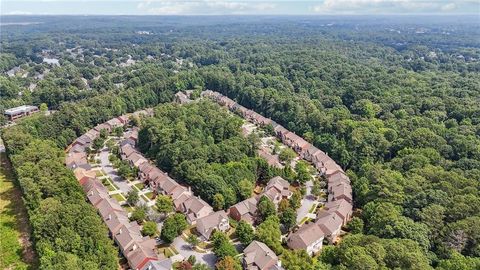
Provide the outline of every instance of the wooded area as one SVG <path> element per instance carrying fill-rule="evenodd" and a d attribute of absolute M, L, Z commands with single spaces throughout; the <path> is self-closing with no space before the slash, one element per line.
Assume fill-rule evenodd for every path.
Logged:
<path fill-rule="evenodd" d="M 0 71 L 5 72 L 15 67 L 22 69 L 13 76 L 0 75 L 0 111 L 22 104 L 46 105 L 56 112 L 49 116 L 37 115 L 21 121 L 15 126 L 1 131 L 24 195 L 34 233 L 35 245 L 42 269 L 116 269 L 116 252 L 93 208 L 85 202 L 83 192 L 63 163 L 63 148 L 94 125 L 127 112 L 171 101 L 178 90 L 210 89 L 221 93 L 288 128 L 326 152 L 347 171 L 352 182 L 357 220 L 349 235 L 336 247 L 325 247 L 319 258 L 305 259 L 301 252 L 286 252 L 282 255 L 285 269 L 430 269 L 474 269 L 480 267 L 480 63 L 479 29 L 468 23 L 443 22 L 432 19 L 420 24 L 408 24 L 398 17 L 386 22 L 332 19 L 336 24 L 327 28 L 328 19 L 299 19 L 271 18 L 261 23 L 254 19 L 237 18 L 227 25 L 211 17 L 196 25 L 186 18 L 135 18 L 128 20 L 119 16 L 110 20 L 75 17 L 68 22 L 62 17 L 31 18 L 46 22 L 37 26 L 6 27 L 1 39 Z M 207 102 L 182 107 L 169 104 L 156 108 L 156 117 L 146 120 L 140 133 L 140 148 L 162 168 L 189 185 L 210 203 L 217 194 L 224 194 L 224 208 L 242 199 L 241 180 L 269 179 L 273 175 L 253 153 L 253 142 L 238 135 L 240 120 Z M 60 67 L 40 62 L 45 55 L 59 57 Z M 136 28 L 152 31 L 153 35 L 135 35 Z M 414 32 L 420 28 L 429 30 L 421 34 Z M 34 90 L 27 89 L 33 83 L 37 84 Z M 34 77 L 44 73 L 42 80 Z"/>

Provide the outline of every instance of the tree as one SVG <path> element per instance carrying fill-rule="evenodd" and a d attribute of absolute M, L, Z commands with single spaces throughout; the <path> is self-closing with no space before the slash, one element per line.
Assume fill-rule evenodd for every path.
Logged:
<path fill-rule="evenodd" d="M 296 223 L 296 212 L 295 210 L 291 208 L 287 208 L 285 211 L 280 214 L 280 221 L 286 228 L 288 230 L 293 227 Z"/>
<path fill-rule="evenodd" d="M 193 234 L 190 234 L 187 239 L 186 241 L 190 244 L 192 249 L 193 249 L 199 244 L 199 240 L 198 237 Z"/>
<path fill-rule="evenodd" d="M 211 269 L 208 265 L 199 263 L 197 263 L 194 265 L 193 266 L 192 270 L 211 270 Z"/>
<path fill-rule="evenodd" d="M 268 197 L 264 196 L 262 196 L 259 201 L 257 208 L 261 218 L 264 220 L 270 216 L 275 215 L 276 215 L 276 210 L 275 205 Z"/>
<path fill-rule="evenodd" d="M 238 237 L 240 242 L 244 245 L 246 246 L 250 244 L 253 241 L 254 237 L 254 232 L 252 226 L 246 222 L 242 220 L 238 223 L 235 232 Z"/>
<path fill-rule="evenodd" d="M 48 111 L 48 107 L 46 103 L 41 103 L 39 108 L 41 112 L 45 112 Z"/>
<path fill-rule="evenodd" d="M 184 215 L 179 213 L 175 213 L 175 214 L 169 216 L 164 222 L 161 232 L 160 237 L 165 241 L 169 243 L 170 243 L 187 228 L 188 225 L 186 219 Z"/>
<path fill-rule="evenodd" d="M 139 200 L 139 196 L 137 191 L 134 189 L 133 189 L 127 193 L 127 203 L 133 206 L 135 206 Z"/>
<path fill-rule="evenodd" d="M 225 234 L 219 231 L 215 231 L 211 236 L 211 240 L 213 244 L 213 251 L 216 256 L 220 259 L 222 259 L 228 256 L 234 257 L 236 256 L 238 252 Z"/>
<path fill-rule="evenodd" d="M 296 163 L 295 168 L 296 174 L 297 172 L 296 181 L 300 184 L 304 184 L 308 181 L 312 179 L 311 173 L 309 167 L 309 166 L 305 161 L 301 160 Z"/>
<path fill-rule="evenodd" d="M 289 200 L 290 206 L 294 209 L 298 209 L 300 207 L 301 203 L 302 196 L 299 190 L 295 190 Z"/>
<path fill-rule="evenodd" d="M 362 233 L 364 228 L 364 224 L 363 220 L 357 217 L 353 217 L 347 224 L 347 227 L 350 232 L 354 234 L 358 234 Z"/>
<path fill-rule="evenodd" d="M 155 222 L 151 221 L 148 221 L 144 223 L 142 229 L 142 234 L 146 236 L 153 236 L 157 234 L 158 232 L 157 228 L 157 224 Z"/>
<path fill-rule="evenodd" d="M 242 200 L 243 200 L 247 199 L 251 197 L 254 186 L 252 182 L 247 179 L 242 179 L 238 184 L 238 192 Z"/>
<path fill-rule="evenodd" d="M 239 261 L 231 256 L 227 256 L 217 262 L 215 266 L 217 270 L 241 270 L 242 268 L 242 267 Z"/>
<path fill-rule="evenodd" d="M 283 212 L 289 208 L 290 208 L 290 204 L 289 200 L 284 198 L 285 199 L 282 199 L 279 203 L 278 208 L 278 212 L 282 213 Z"/>
<path fill-rule="evenodd" d="M 213 200 L 213 206 L 215 210 L 219 210 L 224 208 L 225 206 L 225 200 L 223 195 L 219 193 L 218 193 L 214 195 Z"/>
<path fill-rule="evenodd" d="M 315 269 L 315 265 L 312 258 L 311 258 L 305 250 L 284 250 L 281 257 L 282 265 L 286 270 L 313 270 Z"/>
<path fill-rule="evenodd" d="M 194 255 L 190 255 L 187 260 L 192 266 L 195 265 L 196 261 L 196 257 Z"/>
<path fill-rule="evenodd" d="M 147 210 L 142 206 L 138 206 L 140 207 L 136 207 L 134 211 L 132 213 L 130 217 L 131 220 L 134 220 L 140 223 L 144 223 L 143 222 L 146 218 Z"/>
<path fill-rule="evenodd" d="M 170 196 L 162 195 L 158 195 L 156 198 L 156 203 L 155 203 L 158 212 L 165 215 L 170 213 L 173 212 L 173 201 L 171 197 Z"/>
<path fill-rule="evenodd" d="M 280 152 L 279 157 L 279 159 L 285 163 L 288 164 L 290 164 L 292 160 L 296 157 L 296 153 L 291 149 L 289 148 L 285 148 Z"/>
<path fill-rule="evenodd" d="M 268 246 L 277 254 L 281 254 L 283 250 L 281 243 L 281 236 L 280 225 L 279 220 L 277 216 L 273 215 L 268 217 L 265 221 L 260 224 L 257 228 L 255 235 L 256 240 L 264 243 Z"/>

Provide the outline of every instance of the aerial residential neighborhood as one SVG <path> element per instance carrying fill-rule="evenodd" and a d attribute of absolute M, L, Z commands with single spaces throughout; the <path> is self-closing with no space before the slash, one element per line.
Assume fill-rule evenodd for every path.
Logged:
<path fill-rule="evenodd" d="M 144 0 L 52 0 L 46 1 L 0 0 L 0 269 L 11 270 L 334 270 L 480 270 L 480 39 L 479 2 L 467 0 L 320 0 L 313 1 L 213 0 L 156 1 Z"/>

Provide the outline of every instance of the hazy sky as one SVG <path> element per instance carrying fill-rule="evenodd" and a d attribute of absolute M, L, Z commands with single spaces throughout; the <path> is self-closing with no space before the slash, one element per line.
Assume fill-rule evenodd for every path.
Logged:
<path fill-rule="evenodd" d="M 320 14 L 331 14 L 335 15 L 342 14 L 480 14 L 480 0 L 306 0 L 302 1 L 272 0 L 268 1 L 256 0 L 226 0 L 222 1 L 216 0 L 105 0 L 99 1 L 85 0 L 0 0 L 0 15 L 27 14 L 99 14 L 118 15 L 122 14 L 135 15 L 217 15 L 240 14 L 250 15 L 269 14 L 290 14 L 294 15 L 305 14 L 311 15 Z"/>

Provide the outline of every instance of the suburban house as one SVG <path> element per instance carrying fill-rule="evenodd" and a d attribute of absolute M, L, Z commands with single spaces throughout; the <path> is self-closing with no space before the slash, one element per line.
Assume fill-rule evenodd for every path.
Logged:
<path fill-rule="evenodd" d="M 323 240 L 325 235 L 321 228 L 314 222 L 302 225 L 298 230 L 292 233 L 288 236 L 287 243 L 288 247 L 292 249 L 301 249 L 306 250 L 309 255 L 312 255 L 316 253 L 321 249 L 323 244 Z"/>
<path fill-rule="evenodd" d="M 329 186 L 337 185 L 343 183 L 350 185 L 350 180 L 348 176 L 342 171 L 337 171 L 327 176 L 327 181 Z"/>
<path fill-rule="evenodd" d="M 160 260 L 151 260 L 147 262 L 143 268 L 140 269 L 142 270 L 171 270 L 172 268 L 172 260 L 168 258 L 164 258 Z"/>
<path fill-rule="evenodd" d="M 146 162 L 148 162 L 141 154 L 135 151 L 126 158 L 132 166 L 137 167 L 138 167 L 142 164 Z"/>
<path fill-rule="evenodd" d="M 352 204 L 347 201 L 343 199 L 339 199 L 341 200 L 327 202 L 325 205 L 324 209 L 331 213 L 335 213 L 343 220 L 342 225 L 345 226 L 347 222 L 351 219 L 353 208 Z"/>
<path fill-rule="evenodd" d="M 338 200 L 343 199 L 350 203 L 352 203 L 352 189 L 350 184 L 348 183 L 340 183 L 333 185 L 329 185 L 328 188 L 329 193 L 328 196 L 328 201 L 334 201 Z"/>
<path fill-rule="evenodd" d="M 122 212 L 111 212 L 113 213 L 107 215 L 106 219 L 104 221 L 108 228 L 110 233 L 111 233 L 111 236 L 116 235 L 119 230 L 121 229 L 124 224 L 128 224 L 131 223 L 128 217 L 124 211 L 120 211 Z"/>
<path fill-rule="evenodd" d="M 121 154 L 121 158 L 123 159 L 127 159 L 129 156 L 135 152 L 136 152 L 135 148 L 132 145 L 128 144 L 123 144 L 120 149 Z"/>
<path fill-rule="evenodd" d="M 284 167 L 281 163 L 279 159 L 278 155 L 272 155 L 268 150 L 261 147 L 257 152 L 259 156 L 265 159 L 270 166 L 278 168 L 282 168 Z"/>
<path fill-rule="evenodd" d="M 86 153 L 82 152 L 76 152 L 72 153 L 68 153 L 66 157 L 66 166 L 71 169 L 74 169 L 79 167 L 83 165 L 88 165 L 88 163 Z"/>
<path fill-rule="evenodd" d="M 36 106 L 27 105 L 24 105 L 16 107 L 4 110 L 4 115 L 7 116 L 8 120 L 13 121 L 20 118 L 30 115 L 39 111 L 38 107 Z"/>
<path fill-rule="evenodd" d="M 244 269 L 251 270 L 278 270 L 283 269 L 281 266 L 281 262 L 274 252 L 266 245 L 264 243 L 257 241 L 252 241 L 244 250 L 243 265 Z"/>
<path fill-rule="evenodd" d="M 198 197 L 192 196 L 182 203 L 181 207 L 181 211 L 186 214 L 187 218 L 187 220 L 190 224 L 195 225 L 196 221 L 200 218 L 202 218 L 208 215 L 213 212 L 213 208 L 200 198 Z"/>
<path fill-rule="evenodd" d="M 310 144 L 301 137 L 296 134 L 292 132 L 283 133 L 282 140 L 285 144 L 289 146 L 298 153 L 301 154 L 307 150 L 310 145 Z"/>
<path fill-rule="evenodd" d="M 191 101 L 187 95 L 181 91 L 180 91 L 175 94 L 174 99 L 175 102 L 181 104 L 185 104 L 191 102 Z"/>
<path fill-rule="evenodd" d="M 234 205 L 229 208 L 229 213 L 230 217 L 237 221 L 243 220 L 244 221 L 248 223 L 252 224 L 255 222 L 257 209 L 258 199 L 257 197 L 251 197 Z"/>
<path fill-rule="evenodd" d="M 340 233 L 343 221 L 344 220 L 335 213 L 330 213 L 326 211 L 321 210 L 317 215 L 317 219 L 315 223 L 321 228 L 324 233 L 325 236 L 331 244 L 335 243 L 337 237 Z"/>
<path fill-rule="evenodd" d="M 288 199 L 292 196 L 292 192 L 289 189 L 290 185 L 288 181 L 285 180 L 279 176 L 277 176 L 269 180 L 269 181 L 262 194 L 268 198 L 278 207 L 279 202 L 283 199 Z"/>
<path fill-rule="evenodd" d="M 83 186 L 85 182 L 89 179 L 94 179 L 96 176 L 96 172 L 92 170 L 88 170 L 84 168 L 80 167 L 76 167 L 78 168 L 74 169 L 74 173 L 75 177 L 82 186 Z"/>
<path fill-rule="evenodd" d="M 121 125 L 127 125 L 129 122 L 129 115 L 127 114 L 128 115 L 123 115 L 116 118 L 123 124 Z"/>
<path fill-rule="evenodd" d="M 230 228 L 228 214 L 223 210 L 221 210 L 210 214 L 204 217 L 198 219 L 196 223 L 196 229 L 200 234 L 204 240 L 208 240 L 214 231 L 218 231 L 225 232 Z"/>
<path fill-rule="evenodd" d="M 97 179 L 93 178 L 88 178 L 82 185 L 83 189 L 86 194 L 88 201 L 94 206 L 96 206 L 105 199 L 109 199 L 108 191 Z"/>
<path fill-rule="evenodd" d="M 101 123 L 103 124 L 100 124 L 94 127 L 95 130 L 99 132 L 102 130 L 106 130 L 107 132 L 111 132 L 111 126 L 105 123 Z"/>

